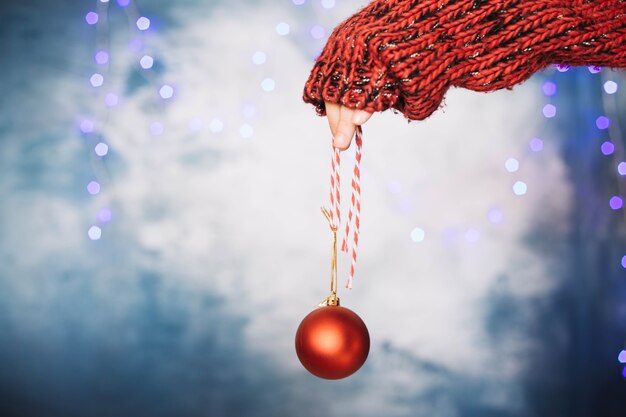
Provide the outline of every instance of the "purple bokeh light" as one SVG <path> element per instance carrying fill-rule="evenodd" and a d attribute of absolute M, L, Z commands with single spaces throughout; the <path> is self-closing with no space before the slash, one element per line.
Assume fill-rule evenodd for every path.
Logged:
<path fill-rule="evenodd" d="M 102 65 L 106 64 L 109 60 L 109 56 L 108 52 L 104 50 L 99 50 L 95 55 L 95 60 L 97 64 Z"/>
<path fill-rule="evenodd" d="M 116 94 L 112 93 L 108 93 L 105 97 L 105 104 L 110 107 L 112 107 L 116 106 L 119 102 L 119 98 Z"/>
<path fill-rule="evenodd" d="M 615 147 L 613 143 L 609 141 L 604 141 L 606 142 L 603 142 L 600 148 L 602 153 L 607 156 L 613 154 L 615 149 Z"/>
<path fill-rule="evenodd" d="M 242 108 L 242 114 L 243 114 L 245 118 L 251 119 L 257 116 L 257 106 L 251 103 L 246 103 Z"/>
<path fill-rule="evenodd" d="M 80 130 L 84 133 L 89 133 L 93 132 L 94 128 L 94 123 L 92 120 L 88 119 L 83 119 L 80 123 L 79 128 L 80 126 Z"/>
<path fill-rule="evenodd" d="M 130 51 L 137 53 L 143 49 L 143 43 L 141 39 L 139 38 L 135 38 L 129 42 L 128 47 Z"/>
<path fill-rule="evenodd" d="M 622 267 L 626 269 L 626 255 L 624 255 L 621 259 L 621 263 Z"/>
<path fill-rule="evenodd" d="M 543 114 L 546 118 L 552 118 L 556 116 L 556 106 L 555 106 L 552 104 L 546 104 L 543 108 L 542 110 Z"/>
<path fill-rule="evenodd" d="M 619 174 L 623 176 L 626 175 L 626 162 L 621 161 L 617 166 L 617 170 Z"/>
<path fill-rule="evenodd" d="M 556 94 L 557 90 L 557 86 L 554 82 L 550 81 L 546 81 L 542 86 L 542 90 L 544 94 L 545 95 L 549 97 L 553 96 Z"/>
<path fill-rule="evenodd" d="M 326 32 L 325 31 L 324 27 L 323 27 L 319 25 L 315 25 L 310 29 L 310 33 L 313 39 L 320 39 L 324 38 Z"/>
<path fill-rule="evenodd" d="M 149 128 L 152 135 L 156 135 L 155 136 L 163 134 L 164 130 L 164 126 L 162 123 L 158 122 L 154 122 L 150 124 L 150 128 Z"/>
<path fill-rule="evenodd" d="M 529 143 L 529 145 L 530 149 L 534 152 L 538 152 L 542 151 L 544 147 L 544 143 L 542 139 L 538 138 L 533 138 Z"/>
<path fill-rule="evenodd" d="M 597 66 L 590 66 L 589 65 L 588 70 L 591 74 L 596 74 L 601 72 L 601 67 Z"/>
<path fill-rule="evenodd" d="M 197 132 L 201 130 L 203 125 L 203 123 L 201 119 L 197 117 L 192 117 L 188 122 L 188 126 L 189 130 L 193 132 Z"/>
<path fill-rule="evenodd" d="M 96 12 L 90 11 L 85 16 L 85 21 L 90 25 L 94 25 L 98 22 L 99 18 L 98 14 Z"/>
<path fill-rule="evenodd" d="M 112 213 L 110 209 L 108 208 L 101 208 L 98 213 L 98 219 L 103 223 L 107 223 L 111 221 L 112 217 Z"/>
<path fill-rule="evenodd" d="M 488 211 L 488 212 L 487 216 L 490 223 L 494 224 L 498 224 L 502 222 L 503 220 L 503 211 L 497 208 L 493 208 Z"/>
<path fill-rule="evenodd" d="M 292 3 L 295 5 L 303 5 L 305 2 L 305 0 L 292 0 Z"/>
<path fill-rule="evenodd" d="M 101 188 L 100 184 L 98 182 L 94 181 L 90 181 L 87 185 L 87 189 L 88 193 L 92 195 L 96 195 L 100 192 Z"/>
<path fill-rule="evenodd" d="M 617 196 L 612 196 L 609 201 L 610 208 L 614 210 L 618 210 L 622 208 L 623 206 L 623 200 L 621 197 Z"/>
<path fill-rule="evenodd" d="M 334 8 L 336 4 L 336 1 L 334 0 L 321 0 L 321 4 L 323 8 L 328 9 Z"/>
<path fill-rule="evenodd" d="M 562 72 L 566 72 L 570 69 L 570 65 L 566 64 L 558 64 L 554 66 L 557 70 L 558 71 L 564 73 Z"/>
<path fill-rule="evenodd" d="M 117 4 L 121 7 L 126 7 L 130 4 L 130 0 L 117 0 Z"/>
<path fill-rule="evenodd" d="M 598 129 L 603 130 L 607 129 L 610 125 L 610 120 L 608 117 L 604 116 L 599 116 L 596 120 L 596 125 Z"/>

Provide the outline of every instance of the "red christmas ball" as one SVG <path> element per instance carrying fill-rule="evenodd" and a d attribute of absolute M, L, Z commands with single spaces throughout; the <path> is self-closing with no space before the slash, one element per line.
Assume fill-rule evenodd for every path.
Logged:
<path fill-rule="evenodd" d="M 315 309 L 303 319 L 296 333 L 295 345 L 298 358 L 304 367 L 313 374 L 321 378 L 334 380 L 344 378 L 356 372 L 364 363 L 368 356 L 370 345 L 369 333 L 362 319 L 355 313 L 349 309 L 339 306 L 326 306 Z"/>

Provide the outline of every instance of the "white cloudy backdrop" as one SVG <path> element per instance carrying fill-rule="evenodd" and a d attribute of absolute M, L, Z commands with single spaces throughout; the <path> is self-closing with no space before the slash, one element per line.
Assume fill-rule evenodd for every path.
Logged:
<path fill-rule="evenodd" d="M 327 204 L 330 148 L 327 125 L 299 97 L 314 56 L 324 41 L 311 39 L 310 28 L 317 23 L 328 30 L 364 2 L 341 1 L 330 10 L 311 0 L 298 7 L 286 0 L 207 4 L 196 2 L 162 5 L 136 3 L 140 11 L 153 19 L 153 30 L 144 35 L 145 49 L 138 55 L 127 50 L 130 38 L 118 6 L 111 2 L 111 65 L 102 88 L 94 89 L 87 80 L 94 70 L 95 28 L 86 26 L 83 17 L 93 4 L 65 4 L 67 15 L 50 12 L 46 21 L 59 30 L 54 37 L 32 39 L 14 32 L 6 49 L 13 64 L 2 69 L 4 80 L 0 126 L 1 265 L 0 274 L 3 326 L 18 337 L 4 356 L 18 362 L 33 352 L 44 361 L 42 378 L 51 385 L 48 367 L 63 373 L 65 355 L 79 357 L 83 367 L 70 367 L 67 392 L 57 387 L 59 394 L 81 397 L 80 381 L 104 371 L 108 359 L 137 369 L 128 379 L 114 372 L 101 385 L 149 378 L 177 390 L 172 374 L 182 379 L 188 398 L 151 396 L 150 403 L 167 402 L 170 410 L 215 415 L 318 415 L 312 406 L 320 402 L 335 415 L 465 415 L 466 410 L 493 410 L 523 416 L 527 401 L 522 383 L 535 357 L 549 348 L 528 330 L 539 318 L 526 300 L 548 298 L 559 282 L 558 251 L 539 253 L 527 244 L 528 236 L 539 231 L 555 241 L 566 236 L 570 191 L 557 145 L 546 138 L 542 152 L 531 152 L 529 140 L 545 131 L 540 122 L 542 99 L 538 83 L 531 81 L 511 91 L 483 94 L 454 90 L 448 94 L 445 108 L 426 121 L 408 124 L 401 115 L 378 114 L 364 127 L 361 243 L 354 290 L 341 290 L 342 303 L 362 316 L 370 329 L 372 348 L 366 367 L 348 380 L 334 383 L 315 380 L 300 367 L 292 346 L 297 323 L 327 294 L 330 234 L 318 207 Z M 81 134 L 77 126 L 89 117 L 110 147 L 103 160 L 93 155 L 94 134 Z M 113 220 L 102 226 L 102 239 L 90 242 L 86 233 L 101 207 L 111 207 Z M 136 61 L 146 51 L 154 55 L 159 69 L 142 81 Z M 23 369 L 16 374 L 28 395 L 38 395 L 32 374 Z M 19 12 L 36 33 L 43 17 L 25 5 Z M 139 346 L 164 344 L 154 360 L 145 358 Z M 159 100 L 158 89 L 164 82 L 175 87 L 173 99 Z M 107 111 L 103 99 L 110 90 L 120 95 L 119 104 Z M 102 183 L 102 193 L 91 197 L 84 187 L 94 178 Z M 493 302 L 522 306 L 501 317 Z M 515 196 L 511 186 L 520 179 L 529 186 L 526 195 Z M 507 158 L 517 158 L 520 170 L 510 173 L 504 168 Z M 291 32 L 281 37 L 274 29 L 279 22 L 289 22 Z M 502 213 L 502 222 L 491 223 L 487 215 L 493 208 Z M 353 154 L 343 153 L 346 185 Z M 261 82 L 268 77 L 276 81 L 273 91 L 262 91 Z M 410 233 L 416 228 L 424 230 L 424 241 L 414 243 Z M 266 62 L 256 66 L 251 59 L 256 51 L 264 51 Z M 162 122 L 163 134 L 151 134 L 150 125 Z M 232 360 L 226 368 L 211 349 Z M 189 374 L 206 383 L 199 389 Z M 219 305 L 209 312 L 207 299 Z M 136 362 L 156 367 L 149 372 Z"/>

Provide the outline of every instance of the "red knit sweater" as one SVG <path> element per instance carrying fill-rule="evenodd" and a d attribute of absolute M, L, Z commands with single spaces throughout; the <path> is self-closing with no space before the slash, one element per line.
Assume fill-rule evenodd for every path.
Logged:
<path fill-rule="evenodd" d="M 626 0 L 376 0 L 338 26 L 333 32 L 312 70 L 304 91 L 304 100 L 316 106 L 319 115 L 325 115 L 324 100 L 372 112 L 395 108 L 410 119 L 420 120 L 428 117 L 440 106 L 446 91 L 451 86 L 462 87 L 477 91 L 491 91 L 514 86 L 550 64 L 591 65 L 626 68 Z"/>

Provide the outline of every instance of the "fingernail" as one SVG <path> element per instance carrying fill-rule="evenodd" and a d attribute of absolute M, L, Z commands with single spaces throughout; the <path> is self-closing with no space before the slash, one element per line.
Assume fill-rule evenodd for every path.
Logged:
<path fill-rule="evenodd" d="M 337 133 L 334 138 L 334 146 L 338 148 L 340 148 L 344 147 L 345 141 L 346 141 L 345 136 L 343 133 Z"/>

